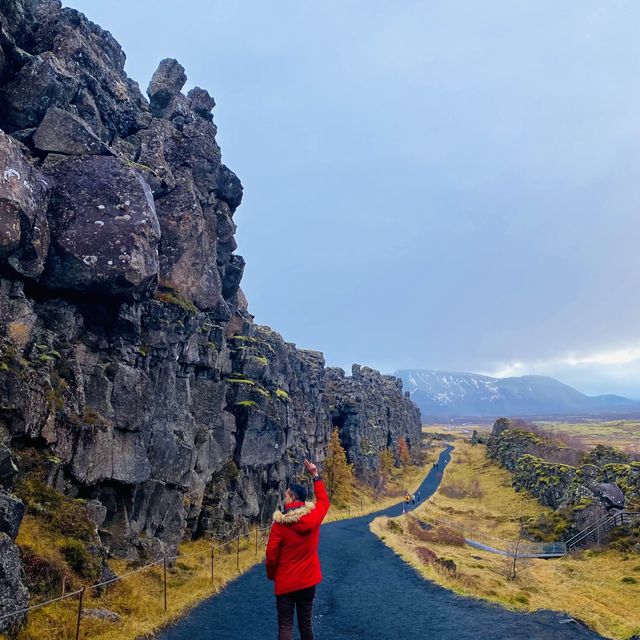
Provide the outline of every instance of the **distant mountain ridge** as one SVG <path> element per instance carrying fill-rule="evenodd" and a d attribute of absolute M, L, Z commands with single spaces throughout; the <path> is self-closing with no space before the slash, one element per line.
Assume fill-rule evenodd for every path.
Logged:
<path fill-rule="evenodd" d="M 501 415 L 518 416 L 556 416 L 582 415 L 587 416 L 609 414 L 640 414 L 640 402 L 615 395 L 589 396 L 551 377 L 535 375 L 503 378 L 498 378 L 472 373 L 416 369 L 396 370 L 395 375 L 403 380 L 404 389 L 411 394 L 411 398 L 421 410 L 423 417 L 493 417 Z"/>

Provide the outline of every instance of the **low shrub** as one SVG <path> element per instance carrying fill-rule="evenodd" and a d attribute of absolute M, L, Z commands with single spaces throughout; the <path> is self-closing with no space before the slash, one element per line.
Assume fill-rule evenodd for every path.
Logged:
<path fill-rule="evenodd" d="M 399 522 L 398 522 L 394 520 L 388 520 L 386 525 L 388 530 L 393 533 L 398 534 L 403 534 L 403 529 Z"/>
<path fill-rule="evenodd" d="M 181 297 L 174 292 L 166 290 L 164 291 L 156 291 L 154 295 L 155 300 L 178 307 L 189 314 L 196 314 L 198 311 L 197 307 L 191 302 Z"/>
<path fill-rule="evenodd" d="M 443 495 L 449 498 L 460 499 L 468 497 L 468 492 L 467 487 L 461 483 L 457 482 L 450 481 L 440 486 L 439 492 Z"/>
<path fill-rule="evenodd" d="M 525 533 L 535 541 L 544 542 L 550 542 L 560 540 L 564 538 L 569 528 L 569 521 L 565 513 L 561 511 L 554 511 L 556 512 L 543 513 L 535 517 L 529 518 L 524 524 Z"/>
<path fill-rule="evenodd" d="M 26 505 L 28 512 L 45 522 L 55 531 L 65 535 L 72 535 L 76 538 L 91 542 L 95 536 L 94 526 L 88 519 L 84 504 L 81 500 L 76 500 L 49 486 L 34 474 L 29 474 L 21 479 L 16 488 L 15 493 Z"/>
<path fill-rule="evenodd" d="M 54 557 L 44 557 L 29 546 L 21 546 L 22 562 L 27 585 L 32 597 L 37 596 L 43 599 L 59 596 L 62 590 L 63 582 L 71 586 L 72 575 L 68 568 L 62 560 Z"/>
<path fill-rule="evenodd" d="M 457 565 L 453 560 L 444 558 L 437 558 L 434 564 L 437 569 L 444 573 L 451 575 L 451 576 L 456 575 L 457 571 Z"/>
<path fill-rule="evenodd" d="M 437 559 L 437 555 L 433 551 L 426 547 L 416 547 L 416 553 L 421 561 L 425 564 L 430 564 L 434 563 Z"/>
<path fill-rule="evenodd" d="M 94 581 L 98 579 L 100 575 L 101 565 L 101 560 L 92 554 L 84 543 L 79 540 L 73 539 L 66 539 L 59 549 L 70 568 L 81 577 L 90 580 Z"/>
<path fill-rule="evenodd" d="M 484 492 L 477 478 L 473 478 L 468 484 L 458 481 L 451 480 L 441 486 L 440 490 L 438 491 L 448 498 L 460 499 L 469 497 L 474 498 L 480 498 L 484 496 Z"/>
<path fill-rule="evenodd" d="M 423 529 L 416 520 L 411 519 L 408 526 L 408 530 L 411 535 L 421 541 L 452 546 L 463 546 L 465 542 L 464 536 L 459 532 L 449 527 L 440 525 L 430 529 Z"/>

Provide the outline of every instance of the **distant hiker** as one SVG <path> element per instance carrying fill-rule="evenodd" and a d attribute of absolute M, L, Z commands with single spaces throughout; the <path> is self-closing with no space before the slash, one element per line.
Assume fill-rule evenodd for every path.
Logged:
<path fill-rule="evenodd" d="M 416 498 L 416 502 L 419 502 L 420 500 L 420 491 L 418 491 L 420 490 L 416 491 L 415 498 Z"/>
<path fill-rule="evenodd" d="M 411 497 L 408 492 L 406 492 L 404 498 L 403 509 L 403 513 L 409 510 L 409 504 L 411 500 Z"/>
<path fill-rule="evenodd" d="M 318 474 L 316 465 L 304 459 L 305 468 L 313 478 L 316 503 L 307 501 L 307 489 L 301 485 L 291 483 L 285 493 L 284 512 L 275 511 L 266 551 L 266 569 L 268 578 L 274 581 L 278 622 L 278 640 L 292 640 L 294 611 L 296 611 L 301 640 L 313 640 L 312 615 L 313 603 L 317 584 L 321 582 L 322 577 L 318 553 L 320 526 L 330 506 L 326 490 Z"/>
<path fill-rule="evenodd" d="M 411 505 L 414 506 L 415 506 L 416 500 L 415 495 L 412 495 L 411 498 Z"/>

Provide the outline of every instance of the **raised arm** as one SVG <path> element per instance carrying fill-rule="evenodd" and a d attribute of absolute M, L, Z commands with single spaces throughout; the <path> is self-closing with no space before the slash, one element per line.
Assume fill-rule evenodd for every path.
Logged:
<path fill-rule="evenodd" d="M 316 499 L 316 506 L 311 515 L 314 521 L 320 524 L 326 515 L 330 506 L 329 499 L 323 481 L 319 478 L 318 473 L 317 466 L 305 459 L 304 463 L 306 469 L 312 477 L 314 482 L 314 492 Z"/>

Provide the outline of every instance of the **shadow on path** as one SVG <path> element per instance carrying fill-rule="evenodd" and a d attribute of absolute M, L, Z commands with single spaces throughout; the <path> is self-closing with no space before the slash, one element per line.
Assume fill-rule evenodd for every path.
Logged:
<path fill-rule="evenodd" d="M 395 638 L 430 638 L 441 640 L 564 640 L 601 638 L 597 634 L 569 620 L 566 615 L 554 612 L 518 613 L 475 599 L 462 597 L 422 578 L 369 531 L 369 523 L 377 516 L 402 514 L 402 504 L 372 514 L 324 525 L 321 532 L 320 553 L 324 578 L 318 589 L 314 614 L 316 640 L 345 640 L 350 639 L 387 640 Z M 231 583 L 219 594 L 201 603 L 187 617 L 157 636 L 158 640 L 266 640 L 278 636 L 272 583 L 267 580 L 264 567 L 259 565 Z M 443 468 L 450 462 L 451 445 L 440 454 L 438 469 L 432 469 L 419 488 L 424 500 L 433 494 L 441 481 Z"/>

